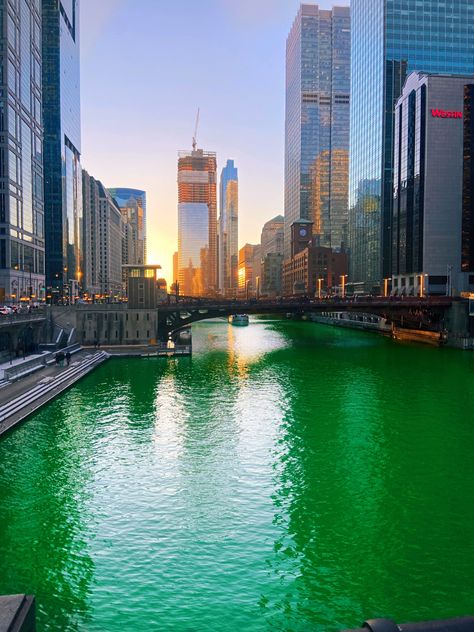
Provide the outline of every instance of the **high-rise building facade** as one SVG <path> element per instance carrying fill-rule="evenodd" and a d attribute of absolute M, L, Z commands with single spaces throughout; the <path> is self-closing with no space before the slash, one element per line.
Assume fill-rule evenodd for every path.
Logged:
<path fill-rule="evenodd" d="M 269 253 L 283 254 L 284 244 L 284 218 L 282 215 L 278 215 L 265 223 L 262 229 L 261 236 L 261 251 L 262 259 Z"/>
<path fill-rule="evenodd" d="M 408 77 L 396 106 L 395 115 L 395 136 L 392 243 L 392 293 L 398 295 L 451 294 L 474 291 L 474 76 L 436 75 L 414 72 Z"/>
<path fill-rule="evenodd" d="M 125 232 L 125 238 L 127 242 L 124 249 L 124 264 L 142 265 L 146 263 L 146 192 L 141 190 L 126 188 L 112 188 L 108 191 L 116 201 L 121 210 L 123 222 L 129 226 Z"/>
<path fill-rule="evenodd" d="M 350 270 L 351 280 L 378 286 L 383 278 L 389 278 L 391 274 L 394 108 L 408 74 L 413 71 L 449 74 L 474 74 L 474 3 L 470 0 L 422 0 L 351 0 L 352 57 L 351 62 L 351 101 L 349 222 Z"/>
<path fill-rule="evenodd" d="M 84 239 L 84 272 L 83 289 L 91 296 L 101 296 L 112 299 L 121 297 L 124 289 L 122 264 L 123 260 L 122 240 L 123 234 L 123 218 L 121 210 L 116 201 L 102 183 L 91 176 L 84 169 L 82 173 L 83 181 Z"/>
<path fill-rule="evenodd" d="M 100 200 L 98 182 L 84 170 L 82 171 L 83 181 L 83 207 L 84 239 L 83 250 L 84 254 L 83 263 L 83 290 L 92 297 L 100 295 L 101 291 L 99 275 L 100 271 L 100 246 L 99 242 L 100 234 Z"/>
<path fill-rule="evenodd" d="M 286 60 L 285 179 L 285 256 L 290 257 L 291 224 L 301 218 L 313 221 L 315 236 L 321 245 L 343 250 L 347 240 L 348 194 L 349 109 L 350 93 L 350 11 L 348 7 L 335 7 L 331 10 L 321 10 L 317 4 L 302 4 L 287 39 Z"/>
<path fill-rule="evenodd" d="M 22 298 L 44 297 L 45 277 L 43 174 L 42 71 L 42 50 L 41 46 L 42 18 L 39 3 L 25 0 L 0 3 L 0 302 L 9 301 L 14 302 Z"/>
<path fill-rule="evenodd" d="M 220 184 L 220 205 L 219 228 L 219 289 L 224 296 L 236 291 L 238 286 L 238 171 L 234 164 L 234 160 L 227 160 L 226 166 L 222 170 Z"/>
<path fill-rule="evenodd" d="M 99 273 L 98 277 L 101 295 L 111 299 L 121 298 L 123 290 L 122 262 L 122 213 L 115 200 L 100 181 L 96 181 L 99 198 L 99 216 L 98 220 L 99 230 L 98 240 L 99 252 Z"/>
<path fill-rule="evenodd" d="M 172 281 L 172 285 L 174 285 L 176 291 L 176 287 L 175 285 L 178 281 L 178 253 L 176 250 L 173 254 L 172 263 L 173 274 Z"/>
<path fill-rule="evenodd" d="M 255 245 L 247 243 L 239 251 L 238 284 L 238 292 L 241 297 L 248 298 L 251 294 L 254 295 L 259 291 L 260 275 L 260 270 L 261 248 L 259 243 Z"/>
<path fill-rule="evenodd" d="M 178 160 L 178 272 L 179 290 L 182 295 L 193 296 L 213 295 L 217 290 L 217 200 L 216 177 L 217 162 L 215 153 L 198 149 L 190 152 L 180 152 Z"/>
<path fill-rule="evenodd" d="M 73 285 L 83 286 L 83 215 L 81 153 L 80 83 L 79 17 L 79 0 L 42 0 L 43 35 L 42 39 L 43 69 L 44 162 L 45 178 L 44 186 L 45 206 L 46 267 L 46 280 L 47 286 L 61 292 Z"/>
<path fill-rule="evenodd" d="M 284 216 L 278 215 L 264 224 L 261 235 L 261 278 L 260 287 L 262 295 L 273 296 L 281 294 L 282 288 L 282 268 L 284 256 Z"/>

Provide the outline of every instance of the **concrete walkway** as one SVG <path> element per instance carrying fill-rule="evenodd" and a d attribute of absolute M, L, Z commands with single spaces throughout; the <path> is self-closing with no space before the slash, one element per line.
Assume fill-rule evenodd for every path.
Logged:
<path fill-rule="evenodd" d="M 191 345 L 179 345 L 174 348 L 165 348 L 153 345 L 107 345 L 101 344 L 99 350 L 104 351 L 113 357 L 162 357 L 185 356 L 191 355 L 192 351 Z M 83 346 L 83 348 L 92 351 L 96 349 L 92 346 L 91 347 Z"/>
<path fill-rule="evenodd" d="M 61 367 L 54 365 L 49 366 L 7 385 L 0 390 L 0 436 L 6 432 L 82 378 L 107 359 L 108 355 L 102 351 L 94 351 L 82 350 L 72 357 L 70 366 Z"/>

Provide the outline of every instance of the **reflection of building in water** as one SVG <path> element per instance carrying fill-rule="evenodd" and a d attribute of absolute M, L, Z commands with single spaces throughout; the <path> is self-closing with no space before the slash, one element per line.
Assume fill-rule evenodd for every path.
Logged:
<path fill-rule="evenodd" d="M 194 295 L 201 296 L 215 293 L 217 286 L 217 229 L 216 184 L 216 154 L 198 149 L 190 152 L 180 152 L 178 162 L 178 277 L 180 293 L 184 295 Z"/>
<path fill-rule="evenodd" d="M 350 9 L 346 7 L 334 7 L 330 10 L 320 10 L 317 4 L 301 4 L 287 40 L 286 57 L 285 183 L 285 258 L 290 258 L 291 224 L 301 218 L 314 221 L 317 234 L 325 235 L 324 245 L 340 248 L 344 240 L 344 232 L 339 225 L 344 223 L 348 211 L 344 205 L 348 185 L 347 166 L 338 153 L 349 151 L 350 34 Z M 334 217 L 336 234 L 331 237 L 331 225 L 329 220 Z M 313 204 L 316 200 L 318 205 L 316 210 L 320 216 L 318 221 L 314 216 Z M 320 187 L 316 197 L 312 190 L 314 183 Z M 322 165 L 319 173 L 316 163 L 318 156 Z"/>

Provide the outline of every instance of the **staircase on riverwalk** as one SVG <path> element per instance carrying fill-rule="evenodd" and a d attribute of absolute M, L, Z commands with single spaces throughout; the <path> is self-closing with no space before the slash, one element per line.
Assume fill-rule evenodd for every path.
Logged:
<path fill-rule="evenodd" d="M 36 386 L 16 397 L 4 405 L 0 406 L 0 435 L 14 425 L 36 410 L 45 403 L 57 395 L 91 371 L 97 366 L 108 359 L 109 355 L 103 351 L 99 351 L 91 354 L 79 361 L 74 362 L 70 367 L 56 375 L 44 378 Z M 8 420 L 15 420 L 10 424 Z"/>

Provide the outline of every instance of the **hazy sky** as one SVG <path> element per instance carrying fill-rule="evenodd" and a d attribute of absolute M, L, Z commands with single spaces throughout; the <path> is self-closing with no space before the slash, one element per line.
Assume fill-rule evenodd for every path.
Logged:
<path fill-rule="evenodd" d="M 259 242 L 262 223 L 283 211 L 284 136 L 284 71 L 286 38 L 300 3 L 296 0 L 81 0 L 82 92 L 82 166 L 108 187 L 124 186 L 147 190 L 148 257 L 149 263 L 160 263 L 169 283 L 172 279 L 172 255 L 177 246 L 177 150 L 191 148 L 197 106 L 202 110 L 197 144 L 205 150 L 218 152 L 218 176 L 228 157 L 235 159 L 239 172 L 239 244 Z M 348 4 L 348 0 L 333 2 L 322 0 L 319 7 Z"/>

